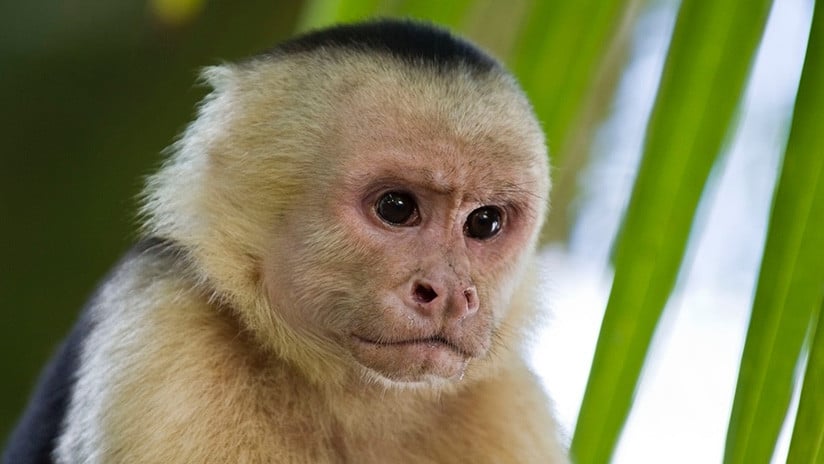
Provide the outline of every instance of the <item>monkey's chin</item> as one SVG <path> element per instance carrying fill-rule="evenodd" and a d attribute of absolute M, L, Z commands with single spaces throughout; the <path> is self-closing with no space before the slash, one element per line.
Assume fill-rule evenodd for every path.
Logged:
<path fill-rule="evenodd" d="M 471 356 L 446 342 L 433 340 L 414 340 L 401 342 L 385 343 L 375 342 L 354 336 L 353 353 L 358 362 L 368 369 L 393 383 L 404 384 L 435 384 L 447 381 L 457 381 L 461 380 Z"/>

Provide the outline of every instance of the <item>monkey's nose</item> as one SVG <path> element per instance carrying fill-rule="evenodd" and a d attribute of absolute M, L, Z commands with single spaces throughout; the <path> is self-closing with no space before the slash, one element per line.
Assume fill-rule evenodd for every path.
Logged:
<path fill-rule="evenodd" d="M 453 290 L 447 286 L 425 281 L 417 281 L 413 284 L 412 295 L 415 309 L 422 315 L 426 317 L 444 317 L 452 319 L 461 319 L 477 312 L 479 306 L 476 286 L 470 286 L 463 288 L 456 285 Z"/>

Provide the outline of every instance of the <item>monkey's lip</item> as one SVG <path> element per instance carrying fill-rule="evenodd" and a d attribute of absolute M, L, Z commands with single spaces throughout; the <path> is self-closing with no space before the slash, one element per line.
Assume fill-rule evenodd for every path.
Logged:
<path fill-rule="evenodd" d="M 433 348 L 443 347 L 448 349 L 459 355 L 468 358 L 472 357 L 472 355 L 445 337 L 440 335 L 436 335 L 425 337 L 394 340 L 374 340 L 357 335 L 352 335 L 356 340 L 361 343 L 373 345 L 379 347 L 383 346 L 387 347 L 422 346 Z"/>
<path fill-rule="evenodd" d="M 377 340 L 353 334 L 353 354 L 359 363 L 395 381 L 419 381 L 433 376 L 441 379 L 461 378 L 468 362 L 473 356 L 463 348 L 446 337 L 439 335 L 412 338 L 385 340 Z"/>

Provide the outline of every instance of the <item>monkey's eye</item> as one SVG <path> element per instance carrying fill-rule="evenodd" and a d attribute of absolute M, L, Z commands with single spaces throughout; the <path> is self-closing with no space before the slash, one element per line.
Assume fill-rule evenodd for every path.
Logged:
<path fill-rule="evenodd" d="M 464 226 L 464 232 L 468 237 L 483 240 L 488 239 L 496 235 L 501 230 L 501 211 L 496 207 L 485 206 L 475 210 L 470 213 Z"/>
<path fill-rule="evenodd" d="M 379 198 L 375 206 L 375 210 L 380 218 L 387 223 L 393 225 L 411 225 L 415 219 L 417 214 L 417 206 L 412 196 L 406 193 L 396 192 L 387 192 Z"/>

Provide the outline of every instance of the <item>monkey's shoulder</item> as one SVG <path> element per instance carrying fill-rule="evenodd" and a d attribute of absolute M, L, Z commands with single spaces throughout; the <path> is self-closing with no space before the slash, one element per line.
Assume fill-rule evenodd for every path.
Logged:
<path fill-rule="evenodd" d="M 168 244 L 160 244 L 130 253 L 100 288 L 87 313 L 95 325 L 85 338 L 63 429 L 56 443 L 59 462 L 126 462 L 140 456 L 139 462 L 277 462 L 276 457 L 289 450 L 312 450 L 324 437 L 314 431 L 320 419 L 299 410 L 300 394 L 289 388 L 291 371 L 271 368 L 271 354 L 265 352 L 246 330 L 242 329 L 235 313 L 219 304 L 198 286 L 198 279 L 188 271 L 186 256 Z M 325 462 L 322 452 L 327 448 L 319 448 L 309 462 Z"/>

